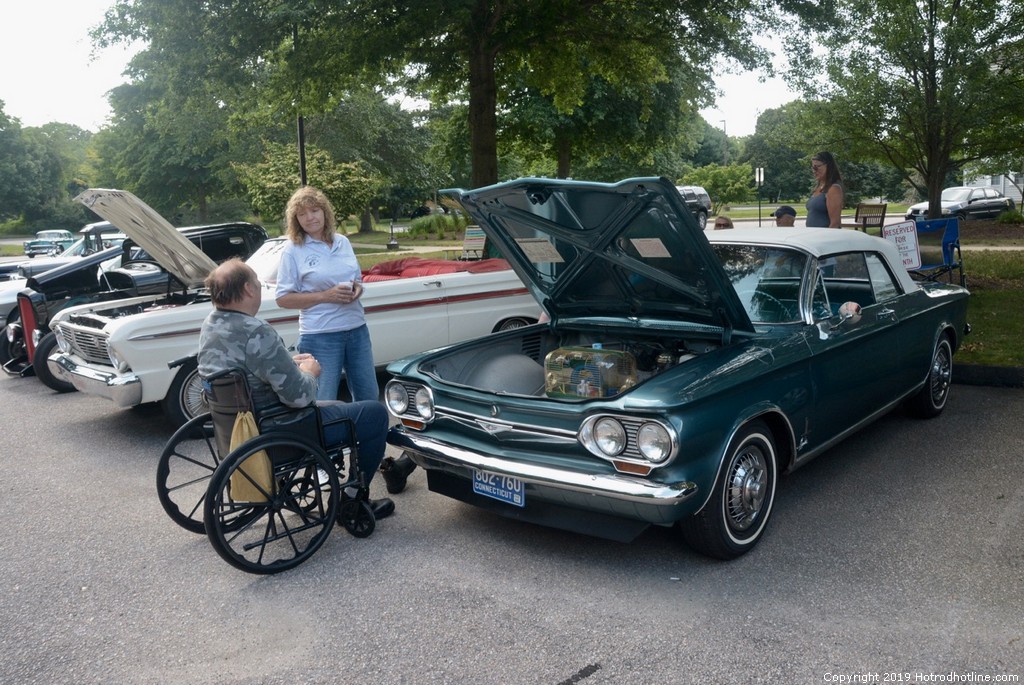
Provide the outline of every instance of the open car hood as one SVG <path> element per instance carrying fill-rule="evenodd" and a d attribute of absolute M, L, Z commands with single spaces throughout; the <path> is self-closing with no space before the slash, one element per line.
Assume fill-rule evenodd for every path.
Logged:
<path fill-rule="evenodd" d="M 441 192 L 457 200 L 481 227 L 556 323 L 586 319 L 601 324 L 654 328 L 693 324 L 723 329 L 726 334 L 732 331 L 753 333 L 753 326 L 727 276 L 673 184 L 663 178 L 635 178 L 612 184 L 533 178 L 526 178 L 473 190 L 452 189 Z"/>
<path fill-rule="evenodd" d="M 126 191 L 110 189 L 88 189 L 73 199 L 83 204 L 99 215 L 119 228 L 148 253 L 168 272 L 189 288 L 196 288 L 202 285 L 207 275 L 216 267 L 216 263 L 149 206 L 131 193 Z"/>

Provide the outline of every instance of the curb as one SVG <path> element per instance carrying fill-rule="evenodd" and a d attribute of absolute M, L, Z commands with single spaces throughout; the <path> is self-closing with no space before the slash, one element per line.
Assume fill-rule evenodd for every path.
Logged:
<path fill-rule="evenodd" d="M 1024 387 L 1024 367 L 1009 367 L 960 364 L 954 363 L 952 376 L 954 384 L 1017 388 Z"/>

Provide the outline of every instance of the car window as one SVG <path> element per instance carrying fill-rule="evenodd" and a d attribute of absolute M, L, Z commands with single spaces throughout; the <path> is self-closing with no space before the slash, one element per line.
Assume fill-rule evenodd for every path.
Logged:
<path fill-rule="evenodd" d="M 288 242 L 284 239 L 277 240 L 272 239 L 265 242 L 246 262 L 256 273 L 261 282 L 268 285 L 276 284 L 280 257 Z"/>
<path fill-rule="evenodd" d="M 827 292 L 825 288 L 825 277 L 820 268 L 815 274 L 814 287 L 812 295 L 812 315 L 815 321 L 830 318 L 833 314 L 833 310 L 829 301 Z"/>
<path fill-rule="evenodd" d="M 900 290 L 893 276 L 880 257 L 876 254 L 868 254 L 865 261 L 869 272 L 873 291 L 876 302 L 883 302 L 892 299 L 900 294 Z"/>
<path fill-rule="evenodd" d="M 721 244 L 716 244 L 712 246 L 751 321 L 765 323 L 786 323 L 800 320 L 799 295 L 803 274 L 808 263 L 808 255 L 791 249 L 761 246 Z"/>
<path fill-rule="evenodd" d="M 966 201 L 970 195 L 970 188 L 948 188 L 943 190 L 941 196 L 941 201 L 950 202 L 959 202 Z"/>
<path fill-rule="evenodd" d="M 999 192 L 994 189 L 986 189 L 985 192 L 986 197 L 990 199 L 994 199 L 999 197 Z"/>
<path fill-rule="evenodd" d="M 815 320 L 837 315 L 840 307 L 847 302 L 855 302 L 864 308 L 893 299 L 902 292 L 897 281 L 883 259 L 877 253 L 861 253 L 857 252 L 831 256 L 819 260 L 819 271 L 812 297 L 812 312 Z"/>

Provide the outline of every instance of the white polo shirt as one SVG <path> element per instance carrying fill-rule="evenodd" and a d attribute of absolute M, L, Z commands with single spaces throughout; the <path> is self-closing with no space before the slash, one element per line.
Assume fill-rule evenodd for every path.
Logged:
<path fill-rule="evenodd" d="M 303 245 L 297 245 L 289 240 L 281 255 L 276 292 L 277 298 L 290 293 L 321 292 L 341 283 L 361 282 L 361 273 L 358 262 L 348 238 L 335 233 L 333 245 L 328 245 L 307 235 Z M 300 334 L 311 333 L 323 333 L 350 330 L 365 324 L 365 315 L 360 299 L 348 304 L 321 303 L 299 311 Z"/>

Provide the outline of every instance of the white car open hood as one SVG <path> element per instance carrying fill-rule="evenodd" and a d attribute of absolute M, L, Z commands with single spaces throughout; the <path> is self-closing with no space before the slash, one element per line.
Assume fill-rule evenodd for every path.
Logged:
<path fill-rule="evenodd" d="M 119 228 L 148 253 L 166 270 L 189 288 L 196 288 L 202 285 L 206 277 L 216 266 L 215 262 L 148 205 L 128 191 L 112 189 L 88 189 L 73 199 L 83 204 Z"/>

